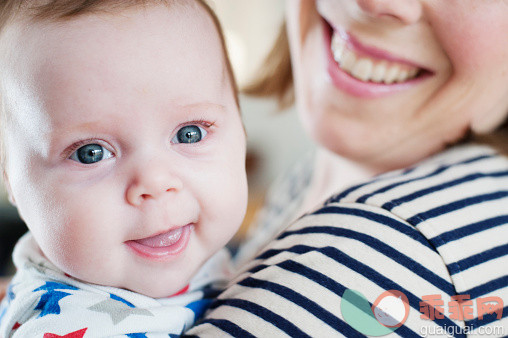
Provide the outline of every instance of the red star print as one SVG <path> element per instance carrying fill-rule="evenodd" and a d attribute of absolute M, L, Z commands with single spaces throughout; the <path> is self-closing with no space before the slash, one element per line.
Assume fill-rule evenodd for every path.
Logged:
<path fill-rule="evenodd" d="M 12 330 L 12 331 L 16 330 L 22 325 L 18 322 L 17 322 L 13 325 Z"/>
<path fill-rule="evenodd" d="M 87 329 L 88 328 L 83 328 L 83 329 L 69 333 L 65 335 L 61 336 L 56 334 L 50 333 L 45 333 L 43 337 L 44 338 L 82 338 L 84 335 Z"/>

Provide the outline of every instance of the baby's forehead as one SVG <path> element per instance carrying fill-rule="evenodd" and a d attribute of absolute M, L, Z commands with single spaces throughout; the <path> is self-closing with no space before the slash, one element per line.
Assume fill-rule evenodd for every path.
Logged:
<path fill-rule="evenodd" d="M 40 73 L 40 77 L 50 81 L 58 71 L 83 71 L 82 67 L 105 68 L 107 63 L 124 62 L 129 59 L 134 63 L 142 62 L 155 54 L 161 53 L 164 45 L 169 46 L 177 53 L 190 55 L 196 51 L 186 47 L 198 41 L 205 46 L 200 52 L 203 59 L 207 59 L 214 53 L 222 53 L 220 38 L 208 13 L 197 8 L 173 7 L 154 11 L 141 8 L 131 8 L 118 14 L 85 15 L 63 21 L 33 20 L 25 20 L 14 23 L 5 31 L 3 39 L 10 48 L 5 60 L 7 71 L 13 71 L 18 78 L 30 71 Z M 159 19 L 159 23 L 169 22 L 158 30 L 143 24 L 149 19 Z M 225 60 L 226 55 L 220 55 L 221 63 L 221 83 L 228 79 Z M 182 24 L 184 18 L 188 18 L 188 10 L 193 10 L 192 23 Z M 212 73 L 212 69 L 195 70 L 201 77 Z M 187 40 L 181 39 L 177 41 L 174 36 L 186 36 Z M 189 34 L 189 30 L 202 32 L 199 34 Z M 140 15 L 131 15 L 136 12 Z"/>
<path fill-rule="evenodd" d="M 182 10 L 175 12 L 174 8 L 161 10 L 129 10 L 120 15 L 87 15 L 63 21 L 51 22 L 43 21 L 14 24 L 6 35 L 12 45 L 9 68 L 10 78 L 17 82 L 10 88 L 25 87 L 39 94 L 45 107 L 44 111 L 51 113 L 57 110 L 53 107 L 73 109 L 80 99 L 83 105 L 90 105 L 90 101 L 96 101 L 106 93 L 110 93 L 109 104 L 148 95 L 160 98 L 180 98 L 188 94 L 203 93 L 202 101 L 215 101 L 226 93 L 231 94 L 225 59 L 219 36 L 206 12 L 202 11 L 200 15 L 182 15 Z"/>
<path fill-rule="evenodd" d="M 172 27 L 174 31 L 184 27 L 181 23 L 185 18 L 192 17 L 203 27 L 211 28 L 212 21 L 208 14 L 199 6 L 182 6 L 180 1 L 173 6 L 158 5 L 142 6 L 131 6 L 112 12 L 85 13 L 71 17 L 59 18 L 36 18 L 27 15 L 18 17 L 2 29 L 1 37 L 7 36 L 7 43 L 3 49 L 7 48 L 25 54 L 29 51 L 22 47 L 35 49 L 38 53 L 28 54 L 34 57 L 47 54 L 47 52 L 58 53 L 66 53 L 68 49 L 94 41 L 105 41 L 104 37 L 108 37 L 107 30 L 116 29 L 115 41 L 115 45 L 121 44 L 125 40 L 134 40 L 145 33 L 153 37 L 153 33 L 148 30 L 139 29 L 140 19 L 157 18 L 166 18 L 171 17 L 171 22 L 180 21 Z M 161 28 L 158 38 L 164 39 L 164 32 Z"/>

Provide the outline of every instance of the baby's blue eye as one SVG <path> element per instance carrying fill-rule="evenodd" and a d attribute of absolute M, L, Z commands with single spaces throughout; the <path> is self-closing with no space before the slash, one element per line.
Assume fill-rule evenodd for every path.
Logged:
<path fill-rule="evenodd" d="M 201 141 L 206 134 L 207 134 L 206 130 L 198 126 L 194 125 L 187 125 L 178 130 L 175 136 L 172 141 L 174 143 L 195 143 Z"/>
<path fill-rule="evenodd" d="M 74 152 L 69 158 L 73 160 L 85 164 L 92 164 L 111 157 L 112 153 L 108 150 L 102 146 L 98 144 L 88 144 L 81 147 Z"/>

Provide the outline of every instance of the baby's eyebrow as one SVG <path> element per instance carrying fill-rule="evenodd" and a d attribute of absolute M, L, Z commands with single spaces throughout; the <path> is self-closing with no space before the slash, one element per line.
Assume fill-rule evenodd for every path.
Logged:
<path fill-rule="evenodd" d="M 82 133 L 96 133 L 100 126 L 104 124 L 105 120 L 103 119 L 98 119 L 93 121 L 87 121 L 82 123 L 76 124 L 70 126 L 66 125 L 56 127 L 55 129 L 59 132 L 49 134 L 50 138 L 55 138 L 57 139 L 64 138 L 77 132 Z"/>
<path fill-rule="evenodd" d="M 224 105 L 213 102 L 203 101 L 205 102 L 201 102 L 189 104 L 179 105 L 182 108 L 191 110 L 208 109 L 212 109 L 217 110 L 226 111 L 226 107 Z"/>
<path fill-rule="evenodd" d="M 99 119 L 95 121 L 88 121 L 77 125 L 73 125 L 72 128 L 67 129 L 63 128 L 63 130 L 67 132 L 78 131 L 92 131 L 96 129 L 98 125 L 99 125 L 105 121 Z"/>

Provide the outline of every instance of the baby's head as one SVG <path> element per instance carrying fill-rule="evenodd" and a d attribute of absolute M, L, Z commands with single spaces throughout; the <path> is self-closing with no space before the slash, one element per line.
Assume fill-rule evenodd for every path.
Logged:
<path fill-rule="evenodd" d="M 67 274 L 87 282 L 124 288 L 153 297 L 168 296 L 182 288 L 209 257 L 223 247 L 238 229 L 246 210 L 245 136 L 238 107 L 235 87 L 219 26 L 211 11 L 200 1 L 177 0 L 113 1 L 56 0 L 34 1 L 6 1 L 14 6 L 4 10 L 10 17 L 2 29 L 0 41 L 0 75 L 6 183 L 11 197 L 46 257 Z M 38 7 L 26 8 L 27 3 Z"/>

